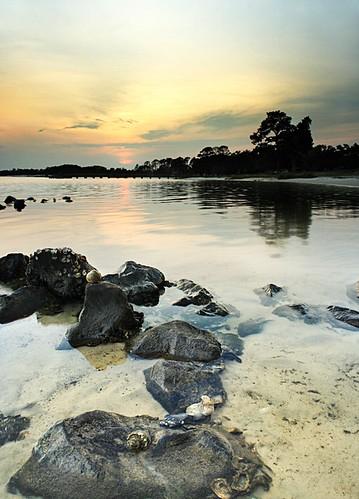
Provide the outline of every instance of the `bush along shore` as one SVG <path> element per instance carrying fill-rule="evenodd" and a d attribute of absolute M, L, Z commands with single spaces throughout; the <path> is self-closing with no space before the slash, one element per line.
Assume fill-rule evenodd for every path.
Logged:
<path fill-rule="evenodd" d="M 12 292 L 0 296 L 0 324 L 5 324 L 28 316 L 36 312 L 51 315 L 61 313 L 65 304 L 79 304 L 81 309 L 77 323 L 68 328 L 60 348 L 77 348 L 85 345 L 90 347 L 111 342 L 123 342 L 131 356 L 157 360 L 144 371 L 146 388 L 167 413 L 161 420 L 145 414 L 131 417 L 97 410 L 58 422 L 41 437 L 28 460 L 9 480 L 8 492 L 37 497 L 95 499 L 113 497 L 134 498 L 233 498 L 252 493 L 257 487 L 270 488 L 271 473 L 237 427 L 224 429 L 215 417 L 216 408 L 226 403 L 227 395 L 222 384 L 221 374 L 229 361 L 240 361 L 241 351 L 233 334 L 216 334 L 181 320 L 173 320 L 144 330 L 143 324 L 146 307 L 157 306 L 167 287 L 176 286 L 183 297 L 172 304 L 174 308 L 191 306 L 195 314 L 225 319 L 238 312 L 232 307 L 218 302 L 210 291 L 187 278 L 171 283 L 160 270 L 132 261 L 125 262 L 117 272 L 103 276 L 81 255 L 68 248 L 44 248 L 28 256 L 16 252 L 0 258 L 0 279 Z M 327 321 L 359 329 L 359 312 L 334 305 L 320 306 L 287 303 L 277 306 L 286 296 L 286 289 L 274 284 L 254 290 L 264 305 L 275 305 L 273 313 L 291 320 L 301 320 L 311 323 Z M 26 417 L 0 415 L 0 445 L 22 438 L 31 421 Z M 262 324 L 259 319 L 240 324 L 242 337 L 260 332 Z M 359 295 L 359 287 L 353 286 L 352 292 Z"/>

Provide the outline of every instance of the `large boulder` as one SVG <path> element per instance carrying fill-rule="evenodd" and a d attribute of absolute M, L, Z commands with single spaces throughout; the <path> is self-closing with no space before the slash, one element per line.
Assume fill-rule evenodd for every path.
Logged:
<path fill-rule="evenodd" d="M 127 261 L 122 266 L 117 273 L 104 276 L 103 280 L 119 285 L 126 294 L 130 303 L 142 306 L 154 306 L 158 304 L 160 295 L 164 288 L 166 282 L 164 274 L 156 268 L 140 264 L 133 261 Z"/>
<path fill-rule="evenodd" d="M 208 331 L 202 330 L 184 321 L 175 320 L 146 330 L 136 341 L 132 349 L 132 353 L 147 358 L 154 358 L 161 357 L 169 359 L 185 361 L 200 361 L 207 362 L 218 358 L 221 354 L 221 346 L 212 333 Z"/>
<path fill-rule="evenodd" d="M 0 446 L 1 446 L 9 442 L 18 440 L 23 438 L 23 431 L 29 427 L 30 423 L 29 418 L 18 415 L 12 416 L 6 416 L 0 413 Z"/>
<path fill-rule="evenodd" d="M 188 362 L 181 362 L 161 359 L 151 367 L 144 371 L 147 389 L 158 402 L 170 413 L 183 413 L 189 405 L 197 403 L 201 400 L 201 396 L 206 395 L 212 398 L 216 397 L 225 399 L 226 395 L 217 369 L 209 364 L 203 364 Z"/>
<path fill-rule="evenodd" d="M 37 250 L 30 258 L 26 274 L 29 284 L 37 286 L 43 286 L 63 300 L 67 301 L 83 297 L 86 285 L 86 275 L 90 270 L 94 269 L 87 261 L 86 257 L 74 252 L 69 248 L 61 248 L 55 249 L 48 248 Z"/>
<path fill-rule="evenodd" d="M 337 306 L 329 306 L 328 309 L 335 319 L 341 322 L 343 322 L 349 325 L 354 327 L 359 328 L 359 312 L 348 308 Z"/>
<path fill-rule="evenodd" d="M 108 282 L 101 282 L 97 284 L 88 284 L 86 288 L 84 305 L 79 317 L 79 322 L 68 330 L 66 334 L 68 340 L 71 345 L 75 347 L 84 345 L 93 346 L 104 343 L 124 341 L 137 332 L 143 320 L 143 314 L 134 312 L 132 307 L 128 302 L 126 295 L 119 286 Z"/>
<path fill-rule="evenodd" d="M 7 295 L 0 295 L 0 324 L 3 324 L 27 317 L 38 311 L 51 315 L 54 313 L 61 311 L 61 309 L 55 298 L 48 290 L 43 287 L 31 286 L 25 286 L 18 289 L 12 293 Z"/>
<path fill-rule="evenodd" d="M 10 253 L 5 256 L 0 258 L 0 281 L 4 282 L 8 282 L 19 279 L 24 279 L 27 267 L 29 261 L 29 257 L 21 253 Z"/>
<path fill-rule="evenodd" d="M 33 449 L 31 457 L 11 479 L 8 486 L 9 492 L 22 494 L 27 497 L 39 497 L 55 499 L 150 499 L 202 499 L 208 497 L 226 497 L 218 493 L 221 488 L 226 487 L 233 493 L 232 497 L 249 493 L 260 485 L 268 489 L 271 479 L 258 455 L 245 441 L 243 435 L 201 425 L 186 430 L 161 428 L 157 419 L 147 416 L 128 417 L 101 411 L 93 411 L 58 423 L 48 430 Z"/>

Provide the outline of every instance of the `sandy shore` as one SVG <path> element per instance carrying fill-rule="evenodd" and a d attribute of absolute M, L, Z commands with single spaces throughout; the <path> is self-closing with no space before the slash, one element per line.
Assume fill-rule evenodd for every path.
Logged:
<path fill-rule="evenodd" d="M 359 423 L 358 406 L 359 378 L 359 335 L 355 333 L 336 333 L 323 327 L 309 326 L 297 328 L 295 324 L 286 322 L 286 327 L 288 334 L 284 336 L 282 331 L 277 332 L 273 329 L 258 337 L 248 338 L 242 364 L 233 367 L 232 373 L 227 369 L 225 386 L 230 400 L 221 413 L 223 424 L 241 428 L 250 442 L 254 443 L 262 458 L 273 471 L 273 482 L 271 490 L 262 496 L 271 499 L 356 499 L 359 493 L 358 458 Z"/>

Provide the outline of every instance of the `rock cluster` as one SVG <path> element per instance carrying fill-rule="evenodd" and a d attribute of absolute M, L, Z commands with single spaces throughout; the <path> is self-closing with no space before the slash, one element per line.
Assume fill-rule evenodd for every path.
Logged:
<path fill-rule="evenodd" d="M 23 437 L 23 431 L 29 427 L 30 423 L 29 418 L 18 415 L 14 416 L 6 416 L 0 413 L 0 447 L 9 442 L 18 440 Z"/>

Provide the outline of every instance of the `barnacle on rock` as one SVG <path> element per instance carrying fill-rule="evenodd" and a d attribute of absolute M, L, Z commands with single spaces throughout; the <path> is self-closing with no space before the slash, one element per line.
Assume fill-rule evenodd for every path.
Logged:
<path fill-rule="evenodd" d="M 145 431 L 137 430 L 138 431 L 131 432 L 127 437 L 127 446 L 129 449 L 137 452 L 142 450 L 146 450 L 149 446 L 151 442 L 151 439 L 149 433 Z"/>
<path fill-rule="evenodd" d="M 231 499 L 232 497 L 232 493 L 231 488 L 226 479 L 224 478 L 216 478 L 211 484 L 211 489 L 217 498 L 224 499 Z"/>
<path fill-rule="evenodd" d="M 251 488 L 251 481 L 250 477 L 248 473 L 244 471 L 237 471 L 233 478 L 233 480 L 231 484 L 232 489 L 241 494 L 249 492 Z"/>

